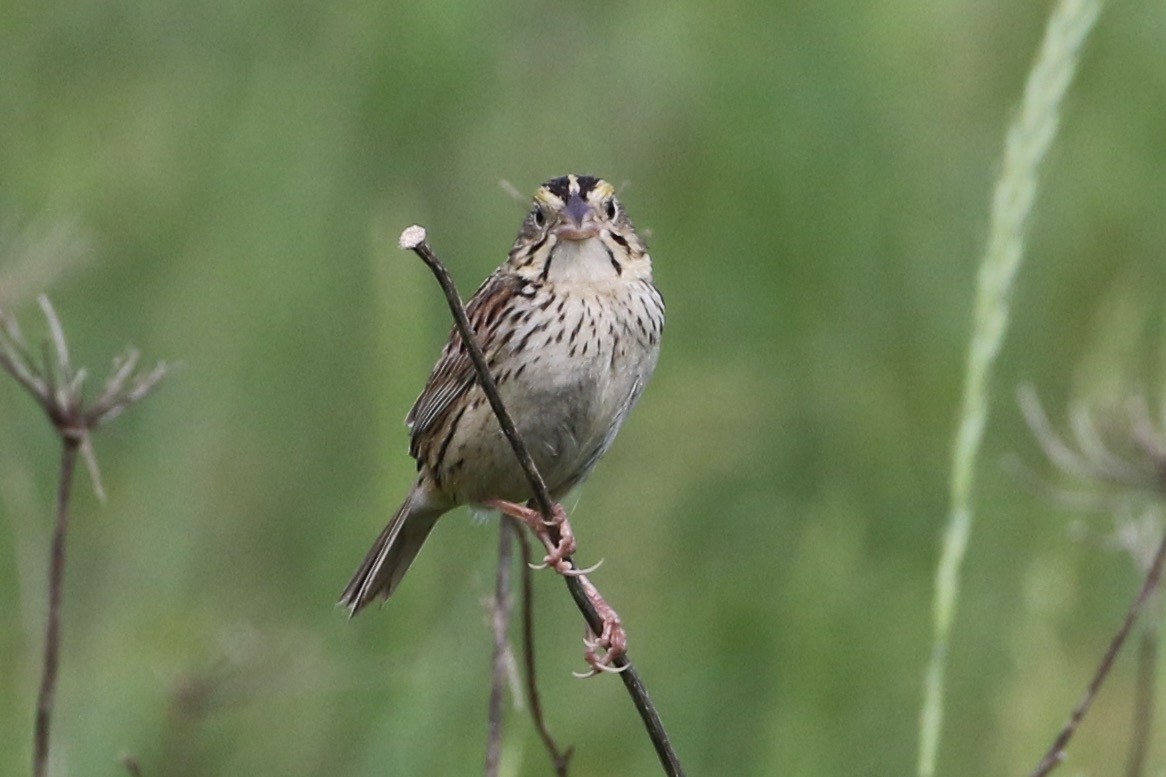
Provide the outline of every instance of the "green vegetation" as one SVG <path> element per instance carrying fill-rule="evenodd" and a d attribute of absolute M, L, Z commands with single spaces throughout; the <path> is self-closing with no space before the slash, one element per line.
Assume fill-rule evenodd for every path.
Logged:
<path fill-rule="evenodd" d="M 924 668 L 931 652 L 932 601 L 976 282 L 1003 137 L 1044 30 L 1048 4 L 659 3 L 547 6 L 525 3 L 55 2 L 0 7 L 0 300 L 38 337 L 35 294 L 48 287 L 77 361 L 105 374 L 101 359 L 132 342 L 146 358 L 179 364 L 153 397 L 94 439 L 109 500 L 99 505 L 80 474 L 74 504 L 54 742 L 57 774 L 122 775 L 125 754 L 154 775 L 461 775 L 481 771 L 491 640 L 481 602 L 491 588 L 497 530 L 458 512 L 444 519 L 395 600 L 350 622 L 332 605 L 369 543 L 405 493 L 413 471 L 402 421 L 450 327 L 441 294 L 421 262 L 395 247 L 401 227 L 422 222 L 466 295 L 504 257 L 524 212 L 496 183 L 504 177 L 525 194 L 547 177 L 576 170 L 628 182 L 621 199 L 649 240 L 670 315 L 658 374 L 614 448 L 571 506 L 583 565 L 607 559 L 595 579 L 629 625 L 632 653 L 691 775 L 884 775 L 915 771 Z M 949 649 L 939 775 L 1021 774 L 1031 770 L 1075 701 L 1140 582 L 1134 567 L 1099 540 L 1114 525 L 1110 515 L 1071 512 L 1029 492 L 999 464 L 1012 452 L 1042 474 L 1049 470 L 1013 399 L 1018 382 L 1032 381 L 1057 421 L 1070 399 L 1139 391 L 1162 397 L 1166 156 L 1159 5 L 1138 0 L 1110 7 L 1088 45 L 1044 169 L 1007 336 L 989 388 L 992 405 L 972 499 L 976 512 Z M 8 379 L 0 380 L 0 775 L 29 771 L 58 446 L 35 405 Z M 550 726 L 578 751 L 572 775 L 656 774 L 656 760 L 617 681 L 579 681 L 582 627 L 561 581 L 537 576 L 537 641 Z M 1126 755 L 1136 669 L 1126 656 L 1070 749 L 1073 770 L 1107 774 Z M 513 775 L 546 775 L 548 762 L 524 713 L 510 714 L 505 759 Z"/>

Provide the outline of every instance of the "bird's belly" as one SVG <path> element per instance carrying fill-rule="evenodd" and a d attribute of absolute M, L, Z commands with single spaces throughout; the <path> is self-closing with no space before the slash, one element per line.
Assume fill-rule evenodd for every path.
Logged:
<path fill-rule="evenodd" d="M 553 498 L 558 500 L 585 478 L 612 440 L 654 366 L 656 353 L 645 353 L 644 358 L 613 360 L 610 354 L 596 353 L 594 359 L 568 358 L 556 349 L 547 349 L 537 363 L 529 363 L 518 377 L 512 374 L 499 382 L 500 395 Z M 480 503 L 494 498 L 521 502 L 533 496 L 525 474 L 479 388 L 475 387 L 472 408 L 456 433 L 451 447 L 459 451 L 459 458 L 451 462 L 443 479 L 445 489 L 457 503 Z"/>

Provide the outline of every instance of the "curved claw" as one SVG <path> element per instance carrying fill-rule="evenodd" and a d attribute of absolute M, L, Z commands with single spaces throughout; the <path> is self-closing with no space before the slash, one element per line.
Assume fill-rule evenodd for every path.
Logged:
<path fill-rule="evenodd" d="M 572 671 L 572 676 L 578 679 L 588 679 L 596 676 L 602 673 L 611 674 L 620 674 L 627 670 L 631 664 L 626 664 L 618 667 L 603 663 L 601 659 L 596 659 L 596 663 L 586 672 L 578 672 Z"/>
<path fill-rule="evenodd" d="M 600 559 L 597 563 L 589 567 L 581 569 L 572 567 L 565 570 L 560 570 L 560 574 L 570 577 L 575 577 L 589 575 L 601 567 L 604 562 L 604 559 Z M 545 564 L 539 568 L 545 568 Z"/>
<path fill-rule="evenodd" d="M 589 631 L 583 640 L 585 647 L 584 658 L 591 668 L 587 673 L 571 673 L 581 679 L 593 677 L 600 673 L 618 674 L 626 670 L 631 665 L 626 663 L 621 666 L 613 666 L 613 662 L 626 654 L 627 638 L 618 620 L 607 620 L 602 633 L 599 637 Z"/>
<path fill-rule="evenodd" d="M 565 561 L 552 559 L 549 555 L 540 563 L 529 563 L 528 567 L 533 570 L 538 571 L 544 570 L 548 568 L 554 568 L 561 576 L 570 577 L 584 575 L 593 570 L 595 566 L 586 570 L 578 570 Z"/>

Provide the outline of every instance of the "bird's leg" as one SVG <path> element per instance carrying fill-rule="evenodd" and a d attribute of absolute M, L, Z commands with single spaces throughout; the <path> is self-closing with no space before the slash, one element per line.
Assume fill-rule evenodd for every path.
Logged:
<path fill-rule="evenodd" d="M 543 561 L 543 567 L 550 566 L 563 575 L 579 574 L 570 561 L 570 557 L 576 550 L 576 542 L 565 511 L 560 504 L 556 503 L 549 521 L 544 519 L 539 511 L 526 506 L 503 500 L 488 500 L 484 504 L 528 525 L 547 549 L 547 554 Z M 559 536 L 557 541 L 552 537 L 551 528 L 557 529 Z"/>
<path fill-rule="evenodd" d="M 618 663 L 627 651 L 627 634 L 618 615 L 585 575 L 595 568 L 579 570 L 569 559 L 576 550 L 575 538 L 565 511 L 560 504 L 555 504 L 549 521 L 538 511 L 527 506 L 503 500 L 489 500 L 483 504 L 529 525 L 548 551 L 541 567 L 551 566 L 562 575 L 579 578 L 588 599 L 601 619 L 602 626 L 598 636 L 589 627 L 585 639 L 585 659 L 591 668 L 588 672 L 575 675 L 581 677 L 590 677 L 602 672 L 619 673 L 628 665 Z M 559 536 L 557 542 L 552 535 L 552 529 L 557 529 Z"/>
<path fill-rule="evenodd" d="M 618 661 L 627 653 L 627 636 L 619 616 L 613 608 L 607 603 L 598 590 L 584 575 L 579 577 L 588 599 L 593 605 L 603 624 L 599 636 L 595 635 L 589 628 L 584 638 L 585 650 L 584 656 L 591 669 L 585 673 L 575 673 L 577 677 L 585 678 L 594 676 L 602 672 L 619 673 L 629 665 Z"/>

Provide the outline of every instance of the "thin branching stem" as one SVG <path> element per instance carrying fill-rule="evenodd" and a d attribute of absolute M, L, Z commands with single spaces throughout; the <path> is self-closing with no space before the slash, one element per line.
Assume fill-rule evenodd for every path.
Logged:
<path fill-rule="evenodd" d="M 400 238 L 400 246 L 417 254 L 433 272 L 443 291 L 459 332 L 474 365 L 479 383 L 531 486 L 535 504 L 542 516 L 553 541 L 558 541 L 558 527 L 552 522 L 553 504 L 546 486 L 502 401 L 483 354 L 469 323 L 464 306 L 448 271 L 426 242 L 426 230 L 415 224 L 403 231 Z M 684 772 L 646 687 L 625 653 L 616 657 L 613 663 L 643 722 L 666 774 L 670 777 L 681 777 Z M 573 599 L 594 634 L 603 632 L 603 621 L 587 593 L 587 582 L 582 575 L 568 575 L 563 578 Z"/>
<path fill-rule="evenodd" d="M 87 404 L 83 393 L 88 370 L 73 367 L 63 325 L 49 299 L 42 295 L 37 299 L 49 327 L 50 342 L 44 342 L 39 362 L 24 339 L 14 318 L 0 308 L 0 368 L 12 376 L 30 395 L 45 413 L 62 443 L 62 456 L 58 482 L 57 513 L 50 554 L 49 577 L 49 598 L 42 674 L 34 722 L 33 777 L 43 777 L 47 774 L 50 749 L 50 733 L 59 668 L 62 622 L 62 605 L 64 588 L 71 491 L 78 456 L 83 458 L 89 470 L 98 497 L 103 498 L 100 475 L 91 442 L 91 433 L 134 403 L 144 398 L 167 373 L 167 367 L 161 363 L 148 374 L 134 379 L 132 375 L 138 357 L 133 350 L 114 362 L 114 370 L 98 403 Z M 124 386 L 132 379 L 132 387 L 127 391 Z"/>

